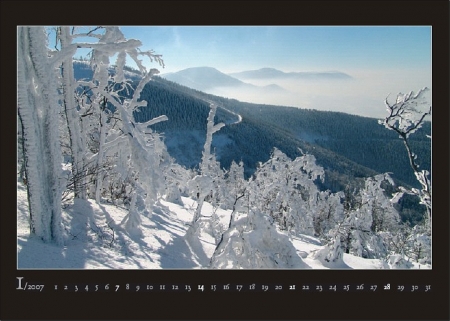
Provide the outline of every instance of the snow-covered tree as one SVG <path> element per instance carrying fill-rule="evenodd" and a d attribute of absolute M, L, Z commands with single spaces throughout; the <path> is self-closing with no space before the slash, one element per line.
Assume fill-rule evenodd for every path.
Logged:
<path fill-rule="evenodd" d="M 24 145 L 25 143 L 23 125 L 20 117 L 17 117 L 17 143 L 18 151 L 17 149 L 18 170 L 18 174 L 21 181 L 26 185 L 25 157 L 25 149 Z"/>
<path fill-rule="evenodd" d="M 75 198 L 86 199 L 87 195 L 86 188 L 87 188 L 86 181 L 87 176 L 86 159 L 86 145 L 81 124 L 81 114 L 83 110 L 75 100 L 75 94 L 77 85 L 74 76 L 73 56 L 67 55 L 61 64 L 61 88 L 63 97 L 62 102 L 67 123 L 68 135 L 70 144 L 71 156 L 73 188 Z M 73 46 L 73 34 L 70 30 L 70 26 L 62 26 L 57 28 L 57 40 L 60 44 L 61 51 Z"/>
<path fill-rule="evenodd" d="M 391 244 L 400 247 L 402 258 L 405 254 L 417 261 L 425 263 L 431 263 L 431 224 L 432 206 L 431 202 L 432 192 L 430 173 L 426 170 L 420 170 L 420 166 L 417 162 L 417 156 L 413 151 L 409 139 L 410 135 L 414 133 L 421 128 L 426 118 L 431 115 L 431 107 L 429 95 L 430 89 L 425 87 L 416 93 L 411 91 L 407 94 L 398 93 L 395 103 L 389 103 L 387 97 L 385 100 L 385 105 L 389 115 L 383 120 L 379 120 L 380 124 L 384 125 L 387 129 L 395 131 L 403 141 L 409 158 L 410 164 L 418 181 L 421 185 L 421 189 L 412 188 L 411 190 L 401 187 L 399 192 L 392 198 L 392 202 L 398 202 L 404 193 L 415 195 L 420 199 L 420 204 L 425 205 L 426 211 L 426 216 L 424 222 L 414 227 L 407 233 L 405 237 L 395 237 L 391 240 Z M 407 226 L 405 230 L 410 230 Z"/>
<path fill-rule="evenodd" d="M 329 230 L 325 237 L 327 244 L 323 249 L 316 253 L 315 257 L 320 260 L 327 263 L 341 263 L 343 260 L 343 253 L 350 253 L 350 247 L 353 232 L 362 225 L 370 225 L 371 222 L 367 222 L 367 216 L 363 217 L 364 212 L 359 212 L 359 208 L 361 203 L 356 192 L 347 186 L 345 190 L 341 195 L 342 199 L 343 214 L 340 220 L 336 222 L 335 226 Z M 360 221 L 360 217 L 364 218 Z"/>
<path fill-rule="evenodd" d="M 344 197 L 344 192 L 332 193 L 328 190 L 319 192 L 316 199 L 317 203 L 315 207 L 316 209 L 313 219 L 314 231 L 315 235 L 322 239 L 326 239 L 326 236 L 331 229 L 336 226 L 336 224 L 342 220 L 344 215 L 344 209 L 342 200 Z"/>
<path fill-rule="evenodd" d="M 365 183 L 365 187 L 361 194 L 362 194 L 362 199 L 363 207 L 372 217 L 372 223 L 370 228 L 373 233 L 377 233 L 383 231 L 395 232 L 399 228 L 400 218 L 398 211 L 394 208 L 394 204 L 391 200 L 391 197 L 387 193 L 384 185 L 388 184 L 392 186 L 396 185 L 388 173 L 384 173 L 366 179 Z"/>
<path fill-rule="evenodd" d="M 409 158 L 410 164 L 418 181 L 422 187 L 420 190 L 414 188 L 410 190 L 403 188 L 401 193 L 408 193 L 416 195 L 420 198 L 420 203 L 426 206 L 427 219 L 431 221 L 431 186 L 430 173 L 426 170 L 420 170 L 417 161 L 417 156 L 412 150 L 409 140 L 409 136 L 421 128 L 427 116 L 431 115 L 431 106 L 429 100 L 428 94 L 430 90 L 426 87 L 415 93 L 411 91 L 407 94 L 398 93 L 395 103 L 392 104 L 388 102 L 388 98 L 385 99 L 385 105 L 389 114 L 384 120 L 379 120 L 380 124 L 384 125 L 387 129 L 395 131 L 403 141 Z M 402 195 L 400 193 L 396 199 Z"/>
<path fill-rule="evenodd" d="M 226 191 L 222 194 L 224 194 L 224 198 L 223 203 L 225 209 L 232 209 L 232 212 L 234 212 L 242 207 L 243 199 L 247 191 L 247 186 L 248 184 L 244 177 L 244 166 L 242 161 L 238 164 L 234 161 L 231 162 L 230 168 L 225 174 L 225 182 Z"/>
<path fill-rule="evenodd" d="M 353 192 L 347 189 L 344 194 L 343 202 L 344 214 L 334 227 L 330 229 L 326 237 L 328 241 L 327 247 L 322 251 L 321 255 L 324 260 L 328 262 L 335 262 L 342 259 L 344 253 L 367 258 L 385 258 L 389 253 L 391 236 L 396 233 L 400 227 L 400 218 L 384 188 L 384 184 L 395 184 L 388 173 L 369 177 L 365 180 L 365 184 L 363 188 L 357 192 Z"/>
<path fill-rule="evenodd" d="M 100 41 L 91 44 L 77 43 L 77 46 L 92 48 L 91 63 L 94 73 L 92 82 L 79 82 L 90 89 L 94 96 L 100 97 L 103 101 L 101 119 L 99 149 L 97 155 L 97 168 L 101 165 L 108 149 L 110 154 L 117 147 L 116 143 L 124 139 L 120 137 L 106 144 L 106 133 L 101 131 L 106 127 L 106 119 L 108 111 L 114 109 L 121 120 L 121 130 L 126 138 L 128 154 L 121 151 L 122 157 L 129 158 L 128 169 L 118 169 L 118 173 L 125 173 L 126 177 L 133 176 L 129 213 L 122 222 L 128 230 L 135 230 L 139 228 L 140 220 L 136 205 L 138 198 L 142 198 L 145 205 L 150 212 L 152 207 L 158 196 L 158 190 L 163 180 L 159 164 L 160 160 L 157 148 L 159 143 L 158 139 L 147 127 L 156 123 L 167 120 L 167 116 L 160 116 L 143 123 L 136 123 L 133 113 L 139 106 L 146 106 L 146 102 L 139 100 L 140 94 L 145 84 L 156 74 L 160 72 L 156 69 L 147 70 L 139 56 L 143 56 L 164 66 L 160 56 L 155 54 L 151 51 L 143 52 L 139 51 L 140 41 L 132 39 L 127 40 L 118 27 L 106 27 L 104 33 L 98 36 Z M 142 75 L 141 81 L 132 87 L 128 85 L 123 70 L 127 56 L 131 58 L 137 65 Z M 98 201 L 102 190 L 103 172 L 97 176 L 96 197 Z M 117 54 L 114 73 L 110 73 L 111 64 L 109 58 Z M 123 90 L 128 87 L 132 93 L 129 97 L 123 96 Z M 106 109 L 106 101 L 110 104 L 110 108 Z"/>
<path fill-rule="evenodd" d="M 189 194 L 188 182 L 192 179 L 194 175 L 193 171 L 182 166 L 178 164 L 172 160 L 166 164 L 163 168 L 163 170 L 165 181 L 166 190 L 165 195 L 165 199 L 166 201 L 181 205 L 183 204 L 181 197 L 184 196 L 188 196 Z"/>
<path fill-rule="evenodd" d="M 299 233 L 314 234 L 313 229 L 314 204 L 319 190 L 315 184 L 315 179 L 324 179 L 324 169 L 315 163 L 315 157 L 312 155 L 304 155 L 292 160 L 275 147 L 270 159 L 259 166 L 250 185 L 249 191 L 252 204 L 257 207 L 260 211 L 269 215 L 275 220 L 281 229 L 285 230 L 289 230 L 294 233 Z"/>
<path fill-rule="evenodd" d="M 193 224 L 195 224 L 201 216 L 202 207 L 205 200 L 209 195 L 211 198 L 216 191 L 218 182 L 223 179 L 223 172 L 220 168 L 220 165 L 215 158 L 215 155 L 211 153 L 212 135 L 226 125 L 223 123 L 214 124 L 214 120 L 217 108 L 216 103 L 210 103 L 210 112 L 207 121 L 207 130 L 202 159 L 200 166 L 200 174 L 195 177 L 190 183 L 190 187 L 191 191 L 198 201 L 198 205 L 193 218 Z"/>
<path fill-rule="evenodd" d="M 210 103 L 210 110 L 207 121 L 207 130 L 203 153 L 202 157 L 202 161 L 200 166 L 202 172 L 208 172 L 211 166 L 213 153 L 211 155 L 212 135 L 226 125 L 223 123 L 214 124 L 214 120 L 216 113 L 217 109 L 217 105 L 214 103 Z"/>
<path fill-rule="evenodd" d="M 75 53 L 76 47 L 67 48 L 58 52 L 50 52 L 47 46 L 47 37 L 44 27 L 18 27 L 18 113 L 23 127 L 25 163 L 30 217 L 30 231 L 47 242 L 53 241 L 59 244 L 63 243 L 63 232 L 61 213 L 61 197 L 65 184 L 62 173 L 62 155 L 60 146 L 58 125 L 59 121 L 60 106 L 58 102 L 58 95 L 57 68 L 61 62 Z"/>
<path fill-rule="evenodd" d="M 61 165 L 62 157 L 59 138 L 59 115 L 63 112 L 66 118 L 72 165 L 70 181 L 76 198 L 86 198 L 89 184 L 95 181 L 95 187 L 90 186 L 90 193 L 99 202 L 105 191 L 104 181 L 107 175 L 110 183 L 114 179 L 131 185 L 125 189 L 129 197 L 129 213 L 122 223 L 130 230 L 138 229 L 140 220 L 136 205 L 143 202 L 149 211 L 156 200 L 163 180 L 160 166 L 164 147 L 160 138 L 147 127 L 158 122 L 167 120 L 167 116 L 159 116 L 145 123 L 137 123 L 132 114 L 139 107 L 147 104 L 139 98 L 144 85 L 159 71 L 155 69 L 147 70 L 140 57 L 145 57 L 164 66 L 161 56 L 149 51 L 139 51 L 140 41 L 132 39 L 127 40 L 118 27 L 93 28 L 87 33 L 77 32 L 77 28 L 59 27 L 56 32 L 58 50 L 47 49 L 47 36 L 43 27 L 20 27 L 18 31 L 18 112 L 24 137 L 24 154 L 30 210 L 31 231 L 46 241 L 55 240 L 58 244 L 63 242 L 61 220 L 61 196 L 66 184 Z M 92 49 L 90 62 L 93 73 L 93 79 L 74 81 L 73 57 L 78 47 Z M 137 65 L 143 78 L 133 85 L 124 77 L 125 57 L 130 57 Z M 76 41 L 79 37 L 96 39 L 92 42 Z M 114 66 L 109 62 L 112 56 L 118 57 Z M 118 127 L 112 119 L 121 120 Z M 106 168 L 114 170 L 106 175 Z M 124 95 L 124 90 L 129 90 L 130 95 Z M 96 179 L 87 181 L 88 175 Z"/>
<path fill-rule="evenodd" d="M 225 173 L 225 177 L 222 183 L 219 187 L 221 189 L 220 198 L 220 206 L 224 209 L 230 209 L 231 211 L 228 224 L 222 223 L 220 217 L 214 212 L 211 217 L 211 231 L 216 240 L 217 247 L 223 240 L 224 232 L 232 228 L 237 212 L 241 212 L 244 210 L 243 203 L 244 199 L 248 194 L 248 183 L 244 177 L 244 167 L 241 161 L 238 166 L 233 160 L 230 169 Z"/>
<path fill-rule="evenodd" d="M 411 229 L 411 233 L 406 240 L 406 245 L 407 255 L 416 262 L 424 264 L 431 264 L 431 231 L 426 224 L 418 224 Z"/>

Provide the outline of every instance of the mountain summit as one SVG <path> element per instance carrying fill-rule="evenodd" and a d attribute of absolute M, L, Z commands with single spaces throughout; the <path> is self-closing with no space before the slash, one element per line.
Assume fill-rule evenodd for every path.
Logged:
<path fill-rule="evenodd" d="M 195 67 L 182 70 L 174 73 L 163 74 L 160 76 L 166 79 L 191 88 L 202 91 L 206 91 L 212 88 L 217 87 L 239 87 L 249 85 L 237 79 L 225 74 L 214 68 L 210 67 Z"/>

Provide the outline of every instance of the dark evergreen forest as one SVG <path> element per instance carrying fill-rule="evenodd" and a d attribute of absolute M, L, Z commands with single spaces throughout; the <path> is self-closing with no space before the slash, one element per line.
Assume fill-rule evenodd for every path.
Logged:
<path fill-rule="evenodd" d="M 201 99 L 215 100 L 223 109 L 218 110 L 216 121 L 229 122 L 230 115 L 226 110 L 240 114 L 243 118 L 241 123 L 225 127 L 219 134 L 227 136 L 233 143 L 225 146 L 216 151 L 223 167 L 228 167 L 232 160 L 242 160 L 246 166 L 246 172 L 249 176 L 255 169 L 257 163 L 267 161 L 271 150 L 275 146 L 292 158 L 301 154 L 301 150 L 315 155 L 319 164 L 329 171 L 333 171 L 353 177 L 364 177 L 378 173 L 391 172 L 399 184 L 417 187 L 417 181 L 410 167 L 408 158 L 402 142 L 394 132 L 386 130 L 376 119 L 336 112 L 331 112 L 276 106 L 245 103 L 230 99 L 204 94 L 157 77 L 144 88 L 143 97 L 148 103 L 148 107 L 142 107 L 139 116 L 144 121 L 162 114 L 169 116 L 169 121 L 154 125 L 153 129 L 161 132 L 179 129 L 190 129 L 206 131 L 206 119 L 208 112 L 208 104 Z M 431 140 L 425 136 L 431 134 L 431 123 L 427 121 L 417 133 L 411 136 L 411 147 L 416 154 L 421 168 L 431 170 Z M 327 186 L 334 190 L 338 187 Z"/>

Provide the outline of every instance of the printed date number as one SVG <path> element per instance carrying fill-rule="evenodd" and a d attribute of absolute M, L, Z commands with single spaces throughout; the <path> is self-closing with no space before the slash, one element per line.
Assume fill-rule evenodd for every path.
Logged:
<path fill-rule="evenodd" d="M 38 284 L 34 285 L 34 284 L 29 285 L 31 284 L 27 285 L 25 290 L 36 291 L 42 292 L 44 288 L 44 285 L 40 285 Z"/>

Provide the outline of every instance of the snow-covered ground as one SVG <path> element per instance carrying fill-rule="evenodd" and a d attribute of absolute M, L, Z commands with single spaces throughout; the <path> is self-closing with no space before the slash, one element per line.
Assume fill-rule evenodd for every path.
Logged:
<path fill-rule="evenodd" d="M 66 241 L 63 247 L 44 243 L 39 239 L 30 236 L 29 231 L 26 187 L 18 181 L 17 186 L 17 232 L 18 268 L 31 269 L 199 269 L 208 267 L 216 246 L 214 237 L 208 232 L 208 221 L 214 210 L 210 204 L 205 203 L 202 210 L 204 225 L 196 234 L 189 233 L 189 228 L 197 203 L 190 198 L 182 198 L 183 206 L 161 200 L 154 208 L 152 215 L 142 217 L 142 233 L 130 234 L 120 225 L 127 213 L 126 209 L 107 204 L 98 205 L 94 200 L 69 202 L 63 211 L 63 221 L 66 228 Z M 324 247 L 317 238 L 305 235 L 290 238 L 298 256 L 301 268 L 326 269 L 330 268 L 347 269 L 376 269 L 387 268 L 380 260 L 366 259 L 345 254 L 342 264 L 325 266 L 321 260 L 316 258 L 316 253 Z M 218 209 L 216 213 L 223 225 L 227 225 L 231 212 Z M 415 266 L 415 268 L 431 268 L 428 266 Z"/>

